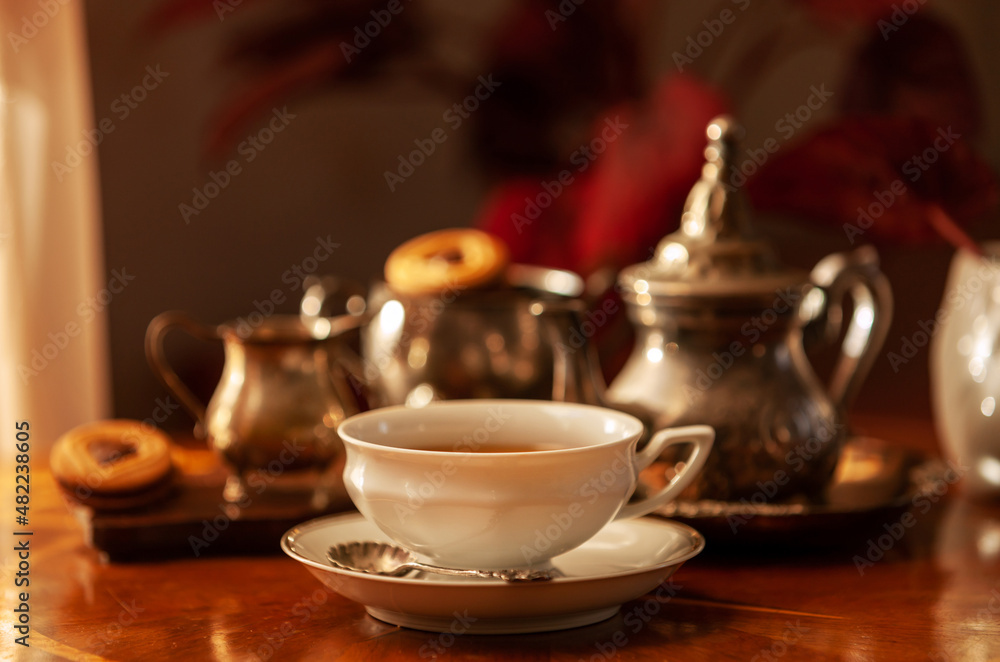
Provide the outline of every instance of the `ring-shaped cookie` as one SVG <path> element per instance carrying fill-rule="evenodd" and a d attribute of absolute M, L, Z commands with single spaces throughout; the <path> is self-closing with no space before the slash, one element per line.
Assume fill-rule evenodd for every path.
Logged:
<path fill-rule="evenodd" d="M 390 287 L 401 294 L 420 295 L 480 287 L 498 280 L 504 272 L 509 261 L 508 249 L 502 240 L 483 231 L 465 228 L 440 230 L 416 237 L 395 248 L 385 263 L 385 278 Z"/>
<path fill-rule="evenodd" d="M 158 489 L 168 481 L 172 468 L 169 438 L 162 432 L 140 421 L 128 420 L 108 420 L 81 425 L 64 434 L 53 447 L 50 460 L 53 476 L 70 495 L 81 502 L 102 507 L 130 507 L 146 501 L 145 496 L 163 491 Z"/>

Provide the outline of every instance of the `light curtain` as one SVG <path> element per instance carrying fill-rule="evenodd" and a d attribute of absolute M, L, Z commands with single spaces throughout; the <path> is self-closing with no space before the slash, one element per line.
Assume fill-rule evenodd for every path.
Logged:
<path fill-rule="evenodd" d="M 61 433 L 80 423 L 109 416 L 109 371 L 107 345 L 107 307 L 100 304 L 106 283 L 99 215 L 98 163 L 95 149 L 84 146 L 93 121 L 83 8 L 77 0 L 4 0 L 0 5 L 0 265 L 0 451 L 5 459 L 12 457 L 14 421 L 30 421 L 34 462 Z"/>

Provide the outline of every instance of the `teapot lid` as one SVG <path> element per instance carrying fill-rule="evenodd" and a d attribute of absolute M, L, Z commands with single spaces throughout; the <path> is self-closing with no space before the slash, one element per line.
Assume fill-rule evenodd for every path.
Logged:
<path fill-rule="evenodd" d="M 707 129 L 708 144 L 701 176 L 688 195 L 678 230 L 660 240 L 652 260 L 624 268 L 618 278 L 625 298 L 647 304 L 654 298 L 754 298 L 769 295 L 788 287 L 799 287 L 808 282 L 808 274 L 802 270 L 789 269 L 780 264 L 770 244 L 758 237 L 752 228 L 742 195 L 731 183 L 735 167 L 738 127 L 729 116 L 719 116 L 712 120 Z"/>

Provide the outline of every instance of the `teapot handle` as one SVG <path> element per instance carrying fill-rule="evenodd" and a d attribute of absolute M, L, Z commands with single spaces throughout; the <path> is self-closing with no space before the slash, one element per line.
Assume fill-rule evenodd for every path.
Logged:
<path fill-rule="evenodd" d="M 811 272 L 812 282 L 825 294 L 825 308 L 809 310 L 808 296 L 799 313 L 805 315 L 807 322 L 820 318 L 825 338 L 838 337 L 843 323 L 843 301 L 849 293 L 853 303 L 853 313 L 841 345 L 841 352 L 829 384 L 828 392 L 835 405 L 843 410 L 850 407 L 875 361 L 888 333 L 893 311 L 893 298 L 889 281 L 880 270 L 877 251 L 871 246 L 863 246 L 857 250 L 829 255 L 820 261 Z"/>
<path fill-rule="evenodd" d="M 206 437 L 206 407 L 183 382 L 170 365 L 164 352 L 164 339 L 168 331 L 176 327 L 185 331 L 193 337 L 205 340 L 222 340 L 215 328 L 202 324 L 183 311 L 168 311 L 158 315 L 152 319 L 147 328 L 145 340 L 145 353 L 151 369 L 165 387 L 179 400 L 182 405 L 198 421 L 194 431 L 198 438 Z"/>

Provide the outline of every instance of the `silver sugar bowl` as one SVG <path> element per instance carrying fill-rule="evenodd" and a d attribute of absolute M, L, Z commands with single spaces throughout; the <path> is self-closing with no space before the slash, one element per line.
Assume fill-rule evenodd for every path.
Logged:
<path fill-rule="evenodd" d="M 404 295 L 381 282 L 373 286 L 366 305 L 371 318 L 361 331 L 362 359 L 352 366 L 352 379 L 359 381 L 373 407 L 404 404 L 420 408 L 436 401 L 471 398 L 537 399 L 601 404 L 605 385 L 582 317 L 586 310 L 583 279 L 571 272 L 513 263 L 505 272 L 505 287 L 475 289 L 456 286 L 436 294 Z M 303 316 L 312 324 L 314 313 L 327 296 L 321 281 L 312 287 L 303 301 Z"/>

